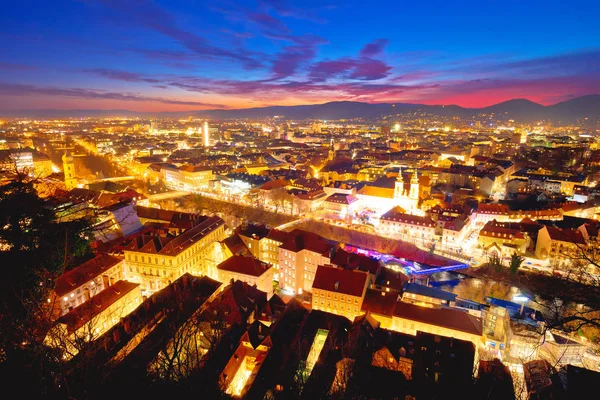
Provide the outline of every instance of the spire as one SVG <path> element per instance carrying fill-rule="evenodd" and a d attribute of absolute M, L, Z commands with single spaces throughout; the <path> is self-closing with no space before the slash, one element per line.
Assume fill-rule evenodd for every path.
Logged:
<path fill-rule="evenodd" d="M 418 178 L 417 170 L 415 167 L 413 174 L 411 178 L 411 184 L 417 184 L 419 183 Z"/>
<path fill-rule="evenodd" d="M 419 198 L 419 184 L 417 172 L 417 170 L 415 167 L 411 180 L 409 198 L 415 200 Z"/>

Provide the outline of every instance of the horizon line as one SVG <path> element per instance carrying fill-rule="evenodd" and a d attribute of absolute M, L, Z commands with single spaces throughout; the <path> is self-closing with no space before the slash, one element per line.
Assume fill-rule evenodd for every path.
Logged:
<path fill-rule="evenodd" d="M 83 111 L 126 112 L 142 114 L 169 113 L 170 114 L 200 112 L 237 111 L 263 109 L 274 107 L 282 107 L 286 108 L 308 106 L 317 106 L 335 103 L 356 103 L 374 105 L 378 104 L 391 105 L 408 105 L 438 107 L 459 107 L 464 109 L 479 110 L 514 101 L 523 100 L 544 107 L 548 107 L 585 97 L 600 96 L 600 92 L 573 97 L 569 99 L 546 105 L 536 102 L 524 97 L 520 97 L 507 100 L 485 106 L 475 107 L 468 107 L 453 103 L 451 104 L 428 104 L 424 103 L 399 101 L 397 102 L 373 102 L 353 100 L 333 100 L 320 103 L 307 103 L 291 105 L 281 105 L 275 104 L 256 107 L 234 108 L 221 108 L 199 109 L 176 111 L 140 111 L 128 109 L 102 108 L 55 108 L 7 109 L 0 109 L 0 118 L 2 118 L 4 113 L 16 114 L 20 112 L 79 112 Z M 12 116 L 11 118 L 20 118 Z"/>

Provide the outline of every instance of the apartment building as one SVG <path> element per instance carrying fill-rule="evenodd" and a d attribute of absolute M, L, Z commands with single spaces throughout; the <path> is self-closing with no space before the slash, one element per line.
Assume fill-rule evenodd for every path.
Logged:
<path fill-rule="evenodd" d="M 404 213 L 401 208 L 395 207 L 381 216 L 379 224 L 379 229 L 385 233 L 392 234 L 414 238 L 431 239 L 435 236 L 437 225 L 431 218 L 408 214 Z"/>
<path fill-rule="evenodd" d="M 279 283 L 281 288 L 294 293 L 310 292 L 318 266 L 329 264 L 331 251 L 334 245 L 322 237 L 313 233 L 296 229 L 290 233 L 289 236 L 279 247 Z"/>
<path fill-rule="evenodd" d="M 362 303 L 371 281 L 368 273 L 360 270 L 349 270 L 329 265 L 322 265 L 318 267 L 312 287 L 312 310 L 319 310 L 343 316 L 353 321 L 354 318 L 362 314 Z"/>
<path fill-rule="evenodd" d="M 125 266 L 124 275 L 126 279 L 140 284 L 144 294 L 150 294 L 163 288 L 187 272 L 196 275 L 207 275 L 209 267 L 208 263 L 213 243 L 225 239 L 225 223 L 220 217 L 200 217 L 195 226 L 174 237 L 151 232 L 137 236 L 124 248 Z"/>
<path fill-rule="evenodd" d="M 95 296 L 70 311 L 58 319 L 56 323 L 47 334 L 44 341 L 46 345 L 62 350 L 64 359 L 70 359 L 78 353 L 82 342 L 96 339 L 113 327 L 124 317 L 137 308 L 143 301 L 139 284 L 121 280 L 100 292 Z"/>
<path fill-rule="evenodd" d="M 104 254 L 100 254 L 64 273 L 55 280 L 54 288 L 50 293 L 47 303 L 52 309 L 52 315 L 57 318 L 67 313 L 90 299 L 123 278 L 123 261 L 119 258 Z"/>
<path fill-rule="evenodd" d="M 255 286 L 260 290 L 266 293 L 269 300 L 273 295 L 273 279 L 274 267 L 255 258 L 234 255 L 217 266 L 218 280 L 224 284 L 228 284 L 231 280 L 236 281 L 238 280 L 246 283 L 251 286 Z"/>

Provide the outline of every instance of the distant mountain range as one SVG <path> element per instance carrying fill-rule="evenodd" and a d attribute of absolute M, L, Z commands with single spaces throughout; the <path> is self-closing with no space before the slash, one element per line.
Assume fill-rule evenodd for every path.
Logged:
<path fill-rule="evenodd" d="M 456 116 L 466 118 L 479 115 L 492 113 L 520 122 L 530 122 L 544 120 L 566 123 L 574 123 L 587 117 L 590 123 L 600 122 L 600 94 L 578 97 L 552 105 L 546 106 L 524 99 L 514 99 L 484 108 L 466 108 L 454 105 L 445 106 L 403 103 L 370 103 L 346 101 L 339 101 L 313 105 L 283 106 L 274 106 L 255 108 L 220 110 L 200 110 L 180 112 L 162 112 L 154 113 L 119 110 L 78 109 L 72 110 L 30 110 L 0 111 L 0 116 L 11 117 L 47 118 L 52 117 L 105 117 L 114 116 L 137 117 L 179 117 L 192 116 L 221 119 L 251 118 L 255 119 L 279 116 L 289 119 L 320 119 L 329 120 L 358 118 L 375 119 L 385 115 L 402 114 L 419 111 L 442 117 Z"/>

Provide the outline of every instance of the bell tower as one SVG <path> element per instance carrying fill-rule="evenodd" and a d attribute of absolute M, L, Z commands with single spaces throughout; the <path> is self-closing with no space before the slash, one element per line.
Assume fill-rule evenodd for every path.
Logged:
<path fill-rule="evenodd" d="M 73 156 L 67 151 L 62 157 L 64 175 L 65 179 L 65 183 L 67 190 L 71 190 L 77 186 L 77 181 L 75 173 L 75 169 L 74 160 Z"/>
<path fill-rule="evenodd" d="M 400 167 L 397 178 L 395 184 L 394 198 L 397 200 L 401 198 L 404 194 L 404 182 L 402 172 L 402 168 Z"/>
<path fill-rule="evenodd" d="M 415 169 L 411 178 L 409 197 L 409 198 L 415 200 L 419 198 L 419 182 L 417 172 L 417 170 Z"/>

